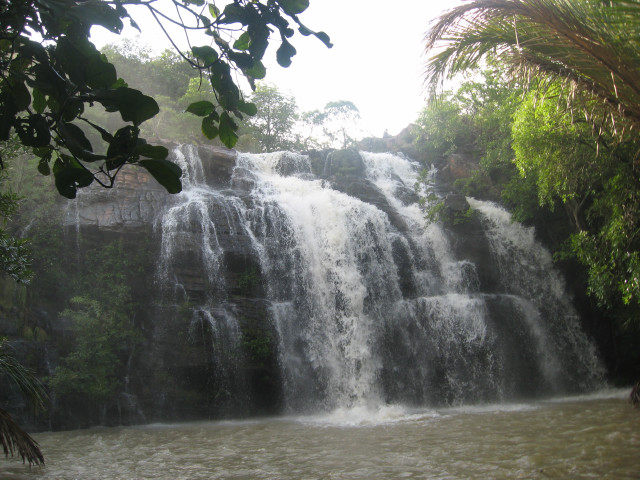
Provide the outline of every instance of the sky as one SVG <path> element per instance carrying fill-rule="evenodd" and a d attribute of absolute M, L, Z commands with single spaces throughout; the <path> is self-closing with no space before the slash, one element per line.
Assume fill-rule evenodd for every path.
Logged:
<path fill-rule="evenodd" d="M 426 100 L 427 95 L 422 74 L 426 58 L 423 52 L 424 39 L 430 20 L 454 5 L 455 1 L 411 0 L 311 0 L 309 8 L 298 17 L 309 28 L 315 31 L 326 31 L 334 45 L 330 50 L 315 37 L 304 37 L 296 33 L 292 42 L 298 52 L 289 68 L 281 68 L 275 61 L 275 48 L 270 48 L 266 55 L 267 76 L 263 81 L 277 86 L 279 90 L 294 97 L 301 112 L 321 108 L 329 101 L 348 100 L 358 107 L 361 117 L 360 127 L 364 136 L 382 136 L 384 132 L 395 135 L 416 119 Z M 131 11 L 132 16 L 141 27 L 145 41 L 159 51 L 170 46 L 142 11 Z M 118 41 L 118 37 L 109 35 L 102 29 L 92 30 L 92 39 L 99 48 L 110 42 Z M 130 28 L 124 31 L 125 36 L 135 36 L 136 31 Z M 277 37 L 273 36 L 275 47 L 279 44 Z"/>

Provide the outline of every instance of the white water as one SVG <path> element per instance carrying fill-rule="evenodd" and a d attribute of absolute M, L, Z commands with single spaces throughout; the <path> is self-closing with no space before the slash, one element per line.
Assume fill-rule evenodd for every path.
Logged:
<path fill-rule="evenodd" d="M 505 400 L 526 396 L 586 390 L 598 386 L 603 372 L 593 346 L 579 328 L 579 322 L 547 252 L 534 241 L 533 232 L 511 222 L 507 213 L 494 205 L 470 199 L 484 226 L 488 252 L 497 266 L 499 282 L 488 292 L 482 292 L 476 264 L 451 247 L 456 240 L 440 223 L 427 224 L 413 192 L 418 165 L 398 155 L 362 153 L 368 187 L 387 205 L 368 203 L 333 188 L 329 181 L 314 177 L 308 157 L 286 152 L 257 155 L 239 154 L 230 189 L 216 190 L 204 184 L 203 170 L 194 148 L 178 149 L 177 156 L 187 174 L 179 201 L 159 220 L 163 235 L 163 258 L 160 273 L 166 286 L 178 292 L 190 289 L 177 278 L 191 278 L 180 269 L 184 259 L 196 257 L 209 284 L 206 297 L 198 300 L 194 319 L 208 322 L 215 351 L 238 351 L 241 338 L 233 304 L 224 281 L 224 249 L 218 232 L 247 239 L 260 267 L 269 306 L 269 321 L 277 339 L 285 407 L 292 412 L 371 410 L 387 404 L 433 405 Z"/>

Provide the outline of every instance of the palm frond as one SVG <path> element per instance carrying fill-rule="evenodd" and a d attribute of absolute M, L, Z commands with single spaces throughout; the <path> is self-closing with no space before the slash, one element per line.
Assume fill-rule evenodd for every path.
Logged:
<path fill-rule="evenodd" d="M 33 372 L 21 364 L 15 357 L 11 351 L 6 337 L 0 337 L 0 376 L 6 375 L 33 404 L 37 410 L 44 410 L 47 396 L 44 386 L 37 378 Z"/>
<path fill-rule="evenodd" d="M 18 426 L 7 412 L 0 408 L 0 443 L 6 456 L 10 455 L 12 456 L 16 453 L 21 456 L 23 462 L 27 461 L 31 465 L 44 465 L 44 458 L 37 442 L 27 433 Z"/>
<path fill-rule="evenodd" d="M 469 0 L 441 16 L 431 27 L 426 37 L 426 48 L 432 55 L 427 64 L 425 74 L 432 91 L 437 90 L 444 80 L 468 68 L 478 67 L 489 54 L 496 56 L 509 66 L 514 77 L 522 80 L 530 77 L 556 79 L 572 83 L 574 88 L 601 100 L 607 116 L 612 115 L 632 128 L 640 129 L 640 0 Z"/>

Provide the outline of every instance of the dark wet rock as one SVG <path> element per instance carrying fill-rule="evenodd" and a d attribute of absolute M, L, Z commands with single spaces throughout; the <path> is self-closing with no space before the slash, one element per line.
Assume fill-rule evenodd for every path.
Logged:
<path fill-rule="evenodd" d="M 353 149 L 349 149 L 347 150 L 336 150 L 329 153 L 327 157 L 327 165 L 325 171 L 325 175 L 334 178 L 346 178 L 363 175 L 365 168 L 364 162 L 358 151 Z"/>

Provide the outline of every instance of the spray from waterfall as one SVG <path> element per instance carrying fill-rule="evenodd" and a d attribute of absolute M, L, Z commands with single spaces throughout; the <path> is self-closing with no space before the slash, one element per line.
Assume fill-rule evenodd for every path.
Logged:
<path fill-rule="evenodd" d="M 218 354 L 214 361 L 224 370 L 224 356 L 242 357 L 243 327 L 237 313 L 241 309 L 229 281 L 227 256 L 235 247 L 224 238 L 243 239 L 256 263 L 267 307 L 262 327 L 273 332 L 284 406 L 294 412 L 377 406 L 392 403 L 427 405 L 499 400 L 593 388 L 602 378 L 602 369 L 593 346 L 580 329 L 579 322 L 549 257 L 526 230 L 511 223 L 506 212 L 491 204 L 469 199 L 469 204 L 479 213 L 473 226 L 486 244 L 485 258 L 492 258 L 498 281 L 487 289 L 477 260 L 454 248 L 458 240 L 444 225 L 426 222 L 414 188 L 420 166 L 400 155 L 361 153 L 364 175 L 351 183 L 331 173 L 334 164 L 315 172 L 308 156 L 286 152 L 255 155 L 239 154 L 229 186 L 216 189 L 205 184 L 201 160 L 194 148 L 182 147 L 175 154 L 185 173 L 184 190 L 158 223 L 162 233 L 162 258 L 159 274 L 164 284 L 179 292 L 206 291 L 193 305 L 192 332 L 206 324 Z M 186 259 L 202 270 L 202 276 L 180 270 Z M 207 286 L 189 284 L 195 277 L 205 279 Z"/>

